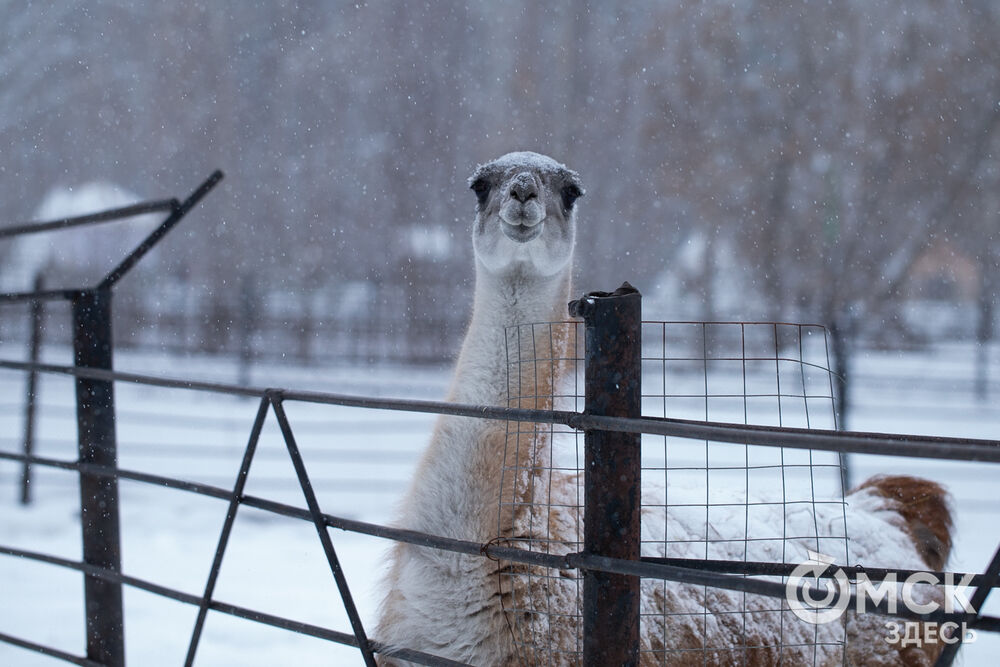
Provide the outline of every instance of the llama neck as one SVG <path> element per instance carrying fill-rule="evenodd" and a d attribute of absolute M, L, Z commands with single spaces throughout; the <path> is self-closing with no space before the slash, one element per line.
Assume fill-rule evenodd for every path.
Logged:
<path fill-rule="evenodd" d="M 507 329 L 516 325 L 566 320 L 570 289 L 570 276 L 568 270 L 549 278 L 529 278 L 515 273 L 504 276 L 491 275 L 481 266 L 477 266 L 474 308 L 471 322 L 460 353 L 450 394 L 451 401 L 483 405 L 505 405 L 508 397 L 508 371 L 517 372 L 507 364 L 520 360 L 553 358 L 552 340 L 547 331 L 541 340 L 531 341 L 531 330 L 513 331 Z M 537 396 L 540 392 L 521 383 L 519 394 Z"/>
<path fill-rule="evenodd" d="M 458 360 L 449 401 L 476 405 L 551 408 L 552 380 L 559 373 L 547 360 L 567 357 L 563 350 L 565 336 L 544 336 L 533 345 L 523 339 L 519 349 L 508 350 L 507 327 L 519 324 L 565 320 L 570 284 L 568 272 L 544 281 L 514 277 L 496 278 L 480 268 L 477 274 L 474 313 Z M 476 418 L 443 416 L 439 419 L 431 442 L 420 463 L 404 507 L 403 525 L 461 539 L 486 540 L 496 536 L 498 502 L 502 493 L 501 484 L 510 484 L 510 475 L 504 476 L 504 465 L 522 467 L 525 463 L 504 458 L 508 435 L 504 422 Z M 512 373 L 521 373 L 512 380 L 522 399 L 508 404 L 508 353 L 512 361 L 543 360 L 537 363 L 518 364 L 510 369 Z M 519 452 L 519 458 L 528 458 L 533 450 L 525 445 L 530 438 L 526 431 L 511 448 Z"/>

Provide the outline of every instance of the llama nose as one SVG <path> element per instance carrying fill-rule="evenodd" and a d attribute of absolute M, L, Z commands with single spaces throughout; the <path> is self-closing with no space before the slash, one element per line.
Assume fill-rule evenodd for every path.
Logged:
<path fill-rule="evenodd" d="M 538 190 L 534 179 L 528 172 L 523 172 L 515 177 L 511 185 L 510 196 L 517 200 L 518 202 L 523 203 L 538 196 Z"/>

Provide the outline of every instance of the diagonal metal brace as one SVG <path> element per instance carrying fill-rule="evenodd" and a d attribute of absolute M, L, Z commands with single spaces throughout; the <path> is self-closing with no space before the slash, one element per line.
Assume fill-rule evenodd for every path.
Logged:
<path fill-rule="evenodd" d="M 163 222 L 152 232 L 117 266 L 108 273 L 98 286 L 98 289 L 107 289 L 112 287 L 129 271 L 203 198 L 224 178 L 222 170 L 216 170 L 184 201 L 174 205 L 171 212 Z"/>
<path fill-rule="evenodd" d="M 968 616 L 967 625 L 972 628 L 983 616 L 983 607 L 989 594 L 1000 580 L 1000 548 L 999 546 L 983 576 L 983 580 L 974 592 L 970 600 L 972 611 Z M 948 667 L 952 664 L 965 637 L 963 632 L 953 643 L 946 643 L 945 647 L 935 663 L 935 667 Z"/>
<path fill-rule="evenodd" d="M 202 598 L 199 605 L 199 610 L 191 637 L 184 667 L 192 667 L 212 598 L 224 555 L 240 503 L 241 503 L 250 467 L 254 458 L 262 429 L 268 412 L 269 400 L 265 397 L 261 399 L 259 407 L 229 501 L 228 511 L 221 532 Z"/>
<path fill-rule="evenodd" d="M 270 400 L 302 490 L 312 519 L 320 539 L 347 613 L 359 647 L 367 667 L 376 667 L 372 647 L 367 637 L 347 582 L 327 529 L 324 516 L 321 510 L 283 407 L 283 397 L 280 391 L 268 390 L 267 395 Z"/>

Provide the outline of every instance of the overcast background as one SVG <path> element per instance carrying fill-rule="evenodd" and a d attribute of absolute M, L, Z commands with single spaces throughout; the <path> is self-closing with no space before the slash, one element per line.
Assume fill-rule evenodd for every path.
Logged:
<path fill-rule="evenodd" d="M 181 348 L 231 349 L 239 344 L 241 302 L 258 314 L 251 337 L 261 352 L 274 340 L 294 354 L 446 359 L 460 337 L 468 306 L 472 265 L 468 233 L 474 201 L 464 181 L 475 165 L 510 150 L 529 149 L 550 154 L 580 172 L 588 192 L 581 206 L 578 290 L 609 289 L 629 279 L 647 295 L 646 316 L 808 320 L 836 326 L 850 341 L 864 333 L 890 348 L 942 337 L 986 337 L 995 314 L 1000 236 L 1000 42 L 996 38 L 1000 7 L 990 0 L 957 2 L 854 0 L 833 3 L 628 1 L 585 8 L 578 3 L 493 3 L 84 2 L 30 3 L 0 0 L 5 32 L 0 51 L 0 222 L 36 220 L 44 203 L 68 189 L 98 180 L 141 200 L 186 195 L 215 167 L 228 177 L 126 288 L 125 303 L 140 286 L 147 289 L 118 338 Z M 340 330 L 390 338 L 359 350 L 331 344 Z M 445 342 L 416 349 L 397 333 L 415 325 Z M 18 255 L 9 243 L 0 243 L 0 279 Z M 296 333 L 290 341 L 268 328 Z"/>

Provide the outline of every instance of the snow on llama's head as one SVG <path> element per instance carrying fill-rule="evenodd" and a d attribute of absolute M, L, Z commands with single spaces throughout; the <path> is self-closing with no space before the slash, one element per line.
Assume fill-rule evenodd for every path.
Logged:
<path fill-rule="evenodd" d="M 564 270 L 571 261 L 576 234 L 575 201 L 585 193 L 577 174 L 549 157 L 531 152 L 513 152 L 478 167 L 468 182 L 478 199 L 472 244 L 479 263 L 489 273 L 501 276 L 517 273 L 524 276 L 545 277 L 553 276 Z"/>

